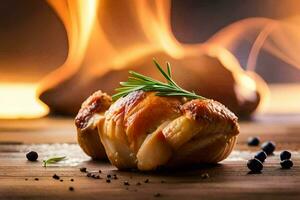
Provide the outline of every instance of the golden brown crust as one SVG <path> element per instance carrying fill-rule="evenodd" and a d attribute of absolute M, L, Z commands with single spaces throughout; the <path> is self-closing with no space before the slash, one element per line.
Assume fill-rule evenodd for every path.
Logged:
<path fill-rule="evenodd" d="M 106 158 L 105 150 L 102 144 L 98 133 L 97 124 L 104 120 L 104 112 L 111 106 L 112 100 L 110 96 L 105 93 L 100 92 L 102 91 L 98 91 L 93 94 L 83 103 L 79 112 L 75 119 L 75 124 L 77 128 L 77 139 L 80 146 L 86 154 L 95 159 L 102 159 Z"/>
<path fill-rule="evenodd" d="M 237 123 L 238 119 L 233 113 L 222 104 L 216 101 L 210 99 L 204 100 L 196 99 L 188 102 L 184 104 L 181 108 L 182 112 L 189 118 L 199 122 L 216 123 L 223 122 L 230 123 L 232 126 L 234 134 L 238 134 L 238 127 Z"/>
<path fill-rule="evenodd" d="M 146 135 L 152 132 L 162 123 L 166 120 L 170 120 L 173 119 L 181 114 L 180 107 L 181 103 L 180 98 L 164 97 L 160 97 L 155 95 L 155 93 L 151 92 L 136 91 L 131 93 L 125 97 L 121 98 L 110 107 L 106 114 L 106 119 L 114 118 L 112 119 L 116 121 L 120 119 L 123 123 L 123 128 L 125 129 L 128 141 L 132 143 L 131 144 L 132 150 L 137 151 L 141 144 L 140 139 L 144 139 Z"/>
<path fill-rule="evenodd" d="M 80 129 L 77 130 L 77 139 L 78 143 L 84 152 L 92 158 L 97 160 L 101 160 L 107 157 L 106 156 L 105 150 L 102 144 L 101 143 L 97 127 L 90 127 L 90 128 L 82 130 Z"/>
<path fill-rule="evenodd" d="M 118 116 L 121 112 L 122 114 L 126 114 L 129 112 L 140 102 L 145 98 L 146 98 L 146 93 L 142 91 L 134 91 L 127 95 L 127 96 L 119 98 L 109 109 L 106 115 L 106 118 L 111 118 L 109 117 Z"/>
<path fill-rule="evenodd" d="M 231 121 L 237 121 L 237 117 L 223 105 L 220 103 L 216 101 L 210 99 L 204 100 L 196 99 L 190 101 L 186 103 L 181 107 L 183 112 L 188 116 L 193 119 L 197 121 L 202 120 L 206 120 L 210 122 L 211 121 L 223 119 L 227 119 Z"/>
<path fill-rule="evenodd" d="M 126 96 L 119 99 L 109 107 L 111 100 L 107 95 L 100 92 L 97 92 L 85 101 L 76 119 L 77 120 L 78 140 L 80 145 L 87 154 L 94 158 L 99 158 L 105 155 L 104 149 L 112 164 L 121 169 L 137 168 L 141 170 L 153 170 L 162 165 L 165 166 L 175 167 L 199 163 L 216 163 L 226 158 L 232 150 L 236 140 L 236 136 L 239 132 L 239 127 L 237 121 L 237 117 L 223 105 L 216 101 L 207 99 L 205 100 L 198 99 L 189 101 L 180 97 L 168 97 L 156 96 L 154 92 L 135 91 Z M 97 132 L 99 137 L 95 137 Z"/>
<path fill-rule="evenodd" d="M 83 129 L 88 125 L 89 121 L 94 114 L 96 113 L 100 113 L 105 111 L 109 108 L 112 103 L 112 100 L 110 96 L 103 92 L 99 90 L 93 94 L 85 101 L 83 103 L 75 119 L 75 124 L 79 129 Z"/>

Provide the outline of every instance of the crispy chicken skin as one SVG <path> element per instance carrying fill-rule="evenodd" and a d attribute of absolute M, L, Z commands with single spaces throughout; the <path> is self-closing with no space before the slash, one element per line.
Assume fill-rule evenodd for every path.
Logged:
<path fill-rule="evenodd" d="M 198 99 L 189 101 L 185 98 L 175 97 L 165 97 L 157 96 L 152 92 L 137 91 L 115 101 L 102 116 L 102 120 L 97 121 L 98 132 L 107 156 L 112 164 L 121 169 L 128 169 L 137 168 L 143 171 L 154 170 L 161 166 L 168 167 L 178 167 L 201 163 L 216 163 L 226 158 L 230 153 L 236 141 L 239 130 L 236 116 L 219 102 L 212 100 L 202 100 Z"/>
<path fill-rule="evenodd" d="M 102 159 L 106 158 L 106 154 L 98 133 L 97 124 L 102 120 L 104 120 L 104 112 L 111 106 L 112 100 L 110 96 L 105 93 L 100 92 L 102 91 L 97 91 L 92 95 L 83 103 L 81 108 L 75 119 L 75 124 L 77 128 L 77 139 L 80 146 L 86 154 L 95 159 Z"/>

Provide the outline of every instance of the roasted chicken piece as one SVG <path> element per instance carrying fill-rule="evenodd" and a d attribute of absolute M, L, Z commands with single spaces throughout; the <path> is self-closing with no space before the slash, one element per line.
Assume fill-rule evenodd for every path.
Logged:
<path fill-rule="evenodd" d="M 102 91 L 97 91 L 92 95 L 83 103 L 81 108 L 78 114 L 75 119 L 75 124 L 77 128 L 77 139 L 80 146 L 85 153 L 94 159 L 102 159 L 106 158 L 106 154 L 103 146 L 101 143 L 100 138 L 98 132 L 97 125 L 101 120 L 104 121 L 104 113 L 110 106 L 112 102 L 111 97 L 106 94 L 101 92 Z"/>
<path fill-rule="evenodd" d="M 76 119 L 76 125 L 86 124 L 84 114 L 90 110 L 95 110 L 98 105 L 100 110 L 99 119 L 101 119 L 96 121 L 100 138 L 95 146 L 86 144 L 84 151 L 95 148 L 94 152 L 99 152 L 103 150 L 100 144 L 100 139 L 111 163 L 120 169 L 129 169 L 136 168 L 143 171 L 154 170 L 161 166 L 168 167 L 178 167 L 201 163 L 216 163 L 226 158 L 232 150 L 239 132 L 237 117 L 222 104 L 213 100 L 202 100 L 198 99 L 189 101 L 185 98 L 179 97 L 164 97 L 158 96 L 153 92 L 135 91 L 119 99 L 110 106 L 108 110 L 104 113 L 102 109 L 107 106 L 102 105 L 102 102 L 93 104 L 94 109 L 86 109 L 82 108 Z M 92 99 L 107 99 L 107 95 L 97 91 L 92 97 Z M 91 138 L 93 134 L 86 134 L 85 137 L 91 137 L 90 141 L 95 141 L 96 137 Z M 83 135 L 81 127 L 79 130 L 79 135 Z M 93 130 L 95 130 L 95 125 L 93 125 Z"/>

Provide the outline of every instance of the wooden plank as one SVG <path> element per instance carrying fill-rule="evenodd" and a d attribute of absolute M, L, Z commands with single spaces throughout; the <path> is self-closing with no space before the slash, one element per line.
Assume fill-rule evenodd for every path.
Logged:
<path fill-rule="evenodd" d="M 0 143 L 36 143 L 60 143 L 64 142 L 69 143 L 76 143 L 76 137 L 74 137 L 76 131 L 73 119 L 70 118 L 48 117 L 45 118 L 38 119 L 32 120 L 0 120 Z"/>
<path fill-rule="evenodd" d="M 48 117 L 46 118 L 31 120 L 0 120 L 0 144 L 7 143 L 41 144 L 46 143 L 76 143 L 76 131 L 73 118 L 68 118 Z M 264 139 L 272 139 L 269 134 L 285 138 L 289 133 L 289 137 L 294 137 L 289 141 L 300 142 L 300 139 L 296 133 L 300 133 L 300 114 L 296 115 L 256 115 L 253 119 L 253 121 L 240 121 L 241 131 L 240 135 L 241 141 L 252 135 L 256 135 L 261 137 Z"/>
<path fill-rule="evenodd" d="M 72 119 L 45 119 L 37 124 L 29 121 L 25 124 L 18 121 L 14 124 L 0 123 L 0 168 L 0 199 L 202 199 L 300 199 L 300 139 L 299 135 L 300 125 L 299 121 L 287 119 L 276 124 L 276 120 L 266 117 L 254 122 L 242 122 L 239 140 L 234 152 L 223 162 L 215 166 L 195 166 L 191 169 L 154 173 L 126 172 L 119 171 L 107 162 L 97 162 L 89 160 L 75 143 Z M 245 142 L 250 135 L 259 135 L 262 140 L 274 140 L 277 144 L 277 150 L 274 156 L 269 157 L 264 165 L 263 174 L 249 174 L 246 165 L 247 160 L 252 157 L 259 147 L 248 147 Z M 283 149 L 291 149 L 293 154 L 294 167 L 290 170 L 281 170 L 279 163 L 279 152 Z M 42 159 L 54 155 L 66 155 L 68 160 L 47 168 L 42 167 Z M 78 169 L 83 166 L 97 174 L 98 169 L 102 169 L 101 179 L 95 179 L 89 178 Z M 39 152 L 39 162 L 30 162 L 26 160 L 25 153 L 31 149 Z M 106 184 L 107 174 L 117 174 L 118 179 Z M 65 181 L 61 182 L 51 178 L 54 173 L 58 174 Z M 26 144 L 7 144 L 7 142 L 23 142 L 23 138 Z M 202 173 L 208 173 L 210 177 L 206 179 L 201 178 Z M 45 143 L 65 142 L 58 144 L 38 144 Z M 124 181 L 128 181 L 131 185 L 125 186 Z M 155 197 L 155 193 L 160 193 L 161 197 Z M 74 191 L 69 191 L 70 186 L 74 187 Z M 144 183 L 145 179 L 150 179 L 149 183 Z M 38 182 L 33 178 L 39 178 Z M 135 184 L 141 182 L 140 186 Z M 74 182 L 69 181 L 73 178 Z M 59 133 L 55 133 L 57 129 Z"/>

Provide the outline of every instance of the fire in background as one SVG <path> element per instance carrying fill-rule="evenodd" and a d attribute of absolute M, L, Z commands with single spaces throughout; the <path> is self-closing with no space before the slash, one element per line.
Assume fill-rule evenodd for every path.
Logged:
<path fill-rule="evenodd" d="M 239 60 L 244 68 L 255 69 L 269 82 L 298 80 L 299 76 L 297 53 L 298 30 L 297 18 L 299 5 L 298 1 L 279 1 L 275 4 L 269 1 L 232 1 L 225 4 L 220 1 L 172 1 L 171 7 L 166 0 L 163 4 L 159 1 L 138 1 L 129 3 L 124 1 L 115 5 L 108 1 L 70 1 L 49 1 L 55 13 L 46 2 L 38 1 L 29 1 L 25 4 L 18 1 L 8 1 L 2 3 L 3 16 L 0 22 L 6 30 L 0 32 L 3 45 L 0 73 L 2 82 L 19 85 L 25 83 L 33 83 L 32 89 L 36 89 L 37 84 L 41 78 L 63 64 L 60 72 L 43 82 L 42 91 L 50 91 L 44 100 L 54 110 L 66 113 L 73 113 L 65 105 L 73 105 L 72 109 L 77 110 L 78 103 L 94 90 L 104 87 L 110 92 L 119 79 L 124 77 L 128 69 L 136 65 L 144 65 L 143 71 L 150 64 L 142 62 L 148 58 L 149 62 L 153 56 L 174 62 L 175 66 L 193 64 L 192 68 L 205 64 L 218 65 L 221 79 L 229 80 L 232 76 L 227 76 L 221 68 L 231 71 L 235 71 L 241 66 L 235 63 L 235 59 L 232 54 Z M 236 85 L 242 85 L 242 91 L 255 90 L 258 80 L 243 73 L 234 78 L 241 81 Z M 237 106 L 240 102 L 245 103 L 245 97 L 251 95 L 240 92 L 240 95 L 231 94 Z M 237 22 L 237 20 L 254 16 L 266 16 L 282 20 L 278 21 L 259 18 L 253 18 Z M 208 40 L 210 44 L 220 46 L 226 50 L 218 50 L 214 47 L 204 48 Z M 194 87 L 183 77 L 177 77 L 188 87 Z M 11 14 L 8 10 L 12 7 L 18 10 L 17 14 Z M 186 54 L 190 54 L 193 61 L 188 62 Z M 217 57 L 217 64 L 208 57 Z M 28 111 L 25 112 L 21 117 L 28 116 Z M 112 85 L 102 85 L 111 81 Z M 114 15 L 108 12 L 119 11 Z M 73 103 L 74 95 L 78 102 Z M 111 78 L 112 74 L 120 76 Z M 194 46 L 189 43 L 200 43 Z M 207 95 L 215 98 L 212 93 Z M 45 111 L 36 116 L 44 115 Z M 67 3 L 69 8 L 63 8 Z M 286 75 L 282 76 L 282 69 Z M 182 68 L 177 70 L 182 73 Z M 61 81 L 70 80 L 71 76 L 73 81 Z"/>

